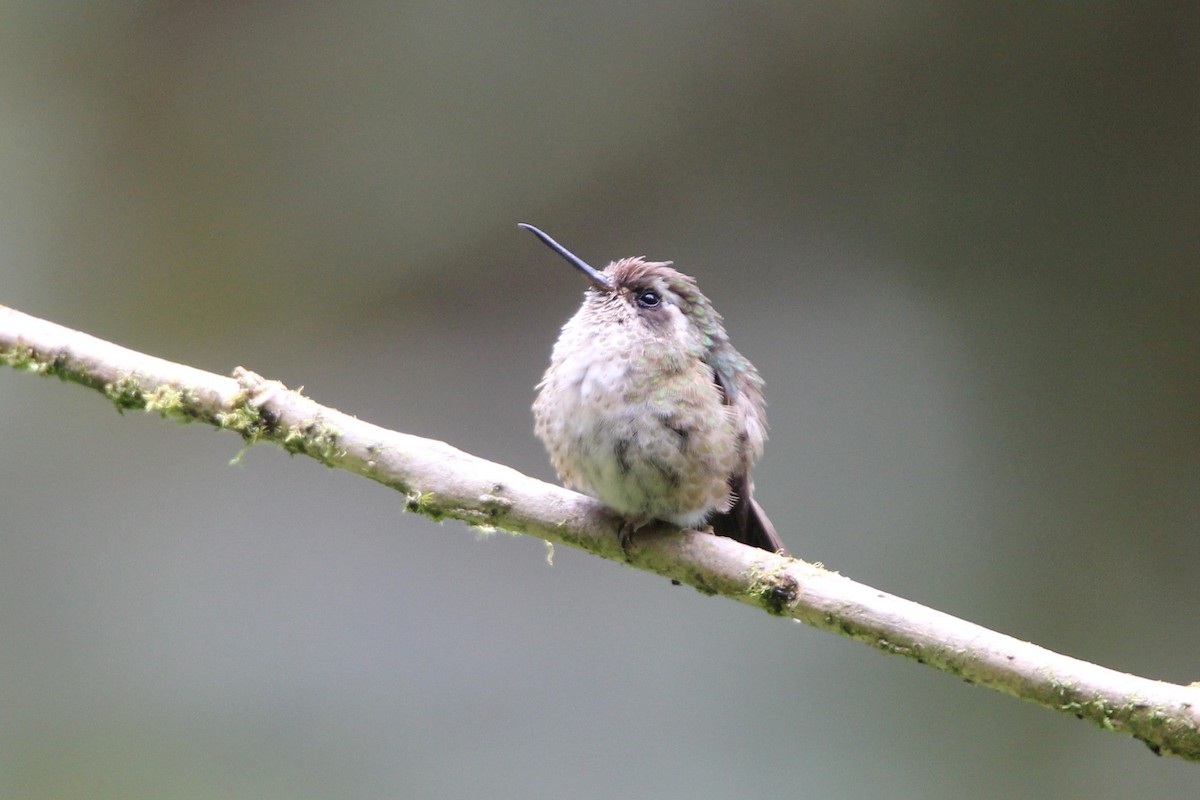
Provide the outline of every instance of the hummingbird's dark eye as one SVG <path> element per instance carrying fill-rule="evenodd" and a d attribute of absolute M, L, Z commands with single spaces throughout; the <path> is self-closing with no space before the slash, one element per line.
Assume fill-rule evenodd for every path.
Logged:
<path fill-rule="evenodd" d="M 651 289 L 646 289 L 638 292 L 636 296 L 636 301 L 640 307 L 648 309 L 657 308 L 661 303 L 661 298 L 657 292 Z"/>

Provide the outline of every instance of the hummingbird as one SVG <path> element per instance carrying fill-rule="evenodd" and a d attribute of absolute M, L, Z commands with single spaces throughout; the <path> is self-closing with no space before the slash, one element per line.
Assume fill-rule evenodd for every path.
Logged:
<path fill-rule="evenodd" d="M 580 309 L 564 324 L 534 401 L 535 433 L 546 446 L 555 469 L 567 486 L 597 499 L 624 519 L 619 536 L 624 547 L 637 529 L 657 519 L 688 529 L 709 525 L 715 533 L 761 549 L 787 555 L 786 548 L 753 495 L 749 471 L 762 453 L 767 429 L 762 379 L 754 366 L 732 346 L 719 315 L 691 277 L 673 269 L 670 262 L 647 261 L 644 257 L 622 258 L 597 271 L 537 227 L 519 223 L 586 276 L 589 283 Z"/>

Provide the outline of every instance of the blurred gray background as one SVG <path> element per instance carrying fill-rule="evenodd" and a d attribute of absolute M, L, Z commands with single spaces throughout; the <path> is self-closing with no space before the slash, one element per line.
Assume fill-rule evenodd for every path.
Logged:
<path fill-rule="evenodd" d="M 643 253 L 695 274 L 767 381 L 773 436 L 756 474 L 759 497 L 796 553 L 872 585 L 1087 660 L 1177 683 L 1200 679 L 1200 15 L 1195 4 L 845 4 L 45 3 L 0 7 L 0 302 L 150 353 L 224 373 L 242 364 L 370 421 L 447 442 L 543 478 L 554 476 L 531 428 L 530 400 L 560 325 L 578 305 L 583 282 L 514 223 L 534 222 L 595 263 Z M 1194 796 L 1197 766 L 1155 757 L 1140 744 L 834 637 L 562 548 L 548 567 L 543 543 L 404 515 L 400 497 L 370 482 L 262 447 L 231 468 L 239 439 L 114 409 L 83 389 L 0 369 L 0 795 L 6 797 L 547 798 L 803 796 L 885 798 Z"/>

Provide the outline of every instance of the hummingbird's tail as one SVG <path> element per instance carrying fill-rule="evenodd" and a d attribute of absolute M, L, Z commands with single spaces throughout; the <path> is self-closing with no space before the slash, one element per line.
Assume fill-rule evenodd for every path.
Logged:
<path fill-rule="evenodd" d="M 728 511 L 715 514 L 708 520 L 715 533 L 735 540 L 747 545 L 786 556 L 791 556 L 769 519 L 759 504 L 747 492 L 737 494 L 734 504 Z"/>

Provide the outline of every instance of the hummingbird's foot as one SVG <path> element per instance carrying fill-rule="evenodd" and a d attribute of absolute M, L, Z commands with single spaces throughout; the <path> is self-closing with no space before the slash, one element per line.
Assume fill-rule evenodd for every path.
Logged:
<path fill-rule="evenodd" d="M 640 526 L 636 521 L 631 520 L 627 520 L 621 524 L 618 533 L 619 540 L 623 555 L 628 556 L 628 547 L 633 535 Z"/>
<path fill-rule="evenodd" d="M 647 518 L 634 518 L 623 521 L 618 531 L 618 535 L 623 555 L 628 556 L 628 546 L 632 540 L 634 533 L 648 523 L 651 520 Z"/>

